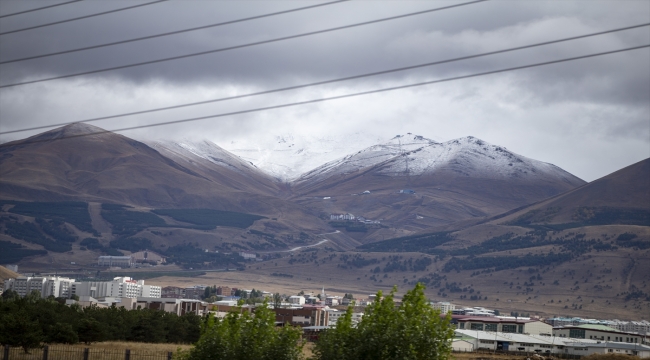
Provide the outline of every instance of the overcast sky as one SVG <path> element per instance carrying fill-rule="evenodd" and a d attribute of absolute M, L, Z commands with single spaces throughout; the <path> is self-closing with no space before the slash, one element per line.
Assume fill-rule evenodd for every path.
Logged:
<path fill-rule="evenodd" d="M 534 68 L 307 105 L 122 132 L 137 139 L 209 139 L 226 148 L 234 142 L 270 144 L 276 136 L 290 134 L 295 137 L 332 136 L 365 133 L 368 139 L 388 138 L 409 132 L 441 141 L 471 135 L 531 158 L 552 163 L 589 182 L 650 156 L 650 49 L 643 49 Z M 396 68 L 650 22 L 650 1 L 489 1 L 380 23 L 174 61 L 39 83 L 0 89 L 0 131 L 73 121 L 289 86 Z M 75 53 L 0 65 L 0 85 L 50 77 L 232 46 L 335 27 L 460 3 L 456 1 L 352 1 L 209 29 Z M 0 61 L 106 43 L 301 7 L 319 2 L 292 1 L 170 1 L 101 16 L 0 36 Z M 96 122 L 91 123 L 107 130 L 295 102 L 432 80 L 650 44 L 650 26 L 601 36 L 414 70 L 257 97 Z M 133 5 L 133 1 L 88 0 L 0 19 L 0 33 Z M 53 3 L 40 0 L 0 0 L 0 16 Z M 39 131 L 0 135 L 0 142 L 31 136 Z"/>

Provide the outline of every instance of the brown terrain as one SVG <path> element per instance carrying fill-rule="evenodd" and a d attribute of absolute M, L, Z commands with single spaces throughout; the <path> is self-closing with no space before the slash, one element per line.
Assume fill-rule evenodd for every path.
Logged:
<path fill-rule="evenodd" d="M 418 281 L 426 282 L 430 299 L 468 305 L 549 316 L 556 315 L 629 319 L 647 318 L 650 308 L 650 158 L 587 184 L 569 174 L 558 177 L 490 177 L 454 176 L 454 171 L 442 169 L 439 173 L 411 178 L 381 174 L 383 164 L 352 174 L 287 187 L 211 143 L 215 157 L 204 159 L 183 148 L 153 143 L 149 145 L 112 133 L 87 135 L 102 129 L 76 124 L 0 146 L 0 246 L 20 244 L 22 250 L 43 250 L 44 245 L 8 234 L 11 223 L 31 227 L 49 241 L 59 241 L 39 225 L 36 215 L 12 212 L 17 202 L 42 202 L 81 201 L 87 209 L 89 228 L 83 229 L 67 221 L 58 228 L 74 238 L 70 250 L 25 257 L 19 263 L 21 271 L 96 273 L 96 258 L 104 251 L 81 246 L 81 239 L 94 238 L 107 249 L 110 242 L 121 238 L 117 223 L 111 223 L 103 209 L 104 204 L 128 205 L 124 215 L 152 215 L 153 209 L 206 209 L 225 210 L 264 216 L 246 227 L 218 226 L 207 230 L 166 215 L 159 216 L 163 224 L 140 226 L 131 237 L 150 240 L 153 250 L 182 245 L 224 252 L 255 251 L 266 261 L 245 263 L 238 271 L 215 271 L 227 267 L 198 268 L 206 274 L 181 276 L 186 269 L 173 265 L 127 270 L 133 276 L 157 271 L 163 276 L 146 281 L 161 285 L 225 285 L 291 294 L 304 292 L 353 293 L 357 298 L 398 285 L 400 295 Z M 364 231 L 331 226 L 328 214 L 348 212 L 383 221 L 378 225 L 368 225 Z M 397 189 L 414 188 L 416 194 L 397 194 Z M 356 196 L 366 189 L 372 193 Z"/>

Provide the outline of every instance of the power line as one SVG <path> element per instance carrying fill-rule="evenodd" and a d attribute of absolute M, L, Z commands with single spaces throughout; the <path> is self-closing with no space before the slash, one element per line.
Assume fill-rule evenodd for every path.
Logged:
<path fill-rule="evenodd" d="M 82 72 L 22 82 L 4 85 L 0 85 L 0 88 L 4 88 L 48 81 L 85 75 L 122 69 L 151 64 L 193 57 L 221 52 L 249 47 L 276 42 L 341 30 L 392 20 L 439 11 L 488 1 L 489 0 L 477 0 L 469 2 L 411 13 L 395 16 L 369 21 L 315 31 L 266 40 L 245 44 L 183 55 L 142 62 Z"/>
<path fill-rule="evenodd" d="M 147 36 L 90 46 L 67 50 L 15 59 L 11 60 L 1 61 L 0 64 L 10 63 L 59 55 L 99 48 L 139 41 L 172 35 L 199 30 L 221 26 L 253 20 L 305 10 L 349 1 L 351 0 L 338 0 L 330 2 L 287 10 L 240 19 L 213 24 L 196 27 Z"/>
<path fill-rule="evenodd" d="M 648 26 L 650 26 L 650 23 L 642 24 L 571 37 L 499 50 L 449 59 L 415 65 L 386 70 L 328 80 L 274 89 L 251 93 L 220 98 L 196 102 L 151 109 L 132 112 L 106 116 L 81 120 L 15 130 L 0 132 L 0 135 L 48 128 L 66 125 L 78 122 L 92 122 L 114 118 L 130 116 L 199 105 L 243 98 L 274 93 L 327 84 L 344 81 L 380 75 L 419 68 L 448 63 L 476 58 L 503 53 L 569 41 L 627 30 Z"/>
<path fill-rule="evenodd" d="M 39 25 L 25 28 L 8 31 L 0 33 L 0 35 L 5 35 L 25 31 L 45 27 L 74 21 L 89 18 L 108 14 L 122 11 L 154 4 L 166 1 L 168 0 L 157 0 L 150 2 L 136 5 L 117 9 L 83 16 L 44 24 Z"/>
<path fill-rule="evenodd" d="M 110 130 L 106 130 L 54 139 L 37 139 L 30 141 L 21 141 L 21 145 L 73 138 L 114 132 L 131 130 L 175 124 L 229 116 L 291 107 L 322 102 L 366 95 L 397 90 L 459 80 L 524 69 L 548 65 L 572 61 L 606 55 L 646 48 L 650 47 L 650 43 L 646 45 L 637 46 L 622 49 L 596 53 L 574 57 L 555 60 L 496 70 L 429 81 L 366 91 L 298 102 L 270 106 L 224 113 L 191 118 L 121 128 Z M 12 146 L 11 142 L 10 143 L 0 144 L 0 148 L 5 147 Z"/>
<path fill-rule="evenodd" d="M 41 10 L 59 6 L 68 4 L 81 1 L 83 0 L 71 0 L 73 1 L 69 1 L 56 4 L 27 10 L 8 14 L 2 15 L 1 14 L 0 18 L 3 18 L 22 14 Z"/>

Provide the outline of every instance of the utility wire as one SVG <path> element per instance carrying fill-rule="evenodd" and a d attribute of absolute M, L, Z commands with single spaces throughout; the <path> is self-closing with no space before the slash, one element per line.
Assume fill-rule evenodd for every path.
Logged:
<path fill-rule="evenodd" d="M 147 36 L 107 43 L 56 52 L 3 61 L 0 62 L 0 64 L 10 63 L 59 55 L 87 50 L 134 42 L 144 40 L 189 32 L 199 30 L 221 26 L 258 19 L 305 10 L 349 1 L 351 0 L 339 0 L 335 1 L 329 2 L 319 4 L 282 11 L 266 14 L 245 18 L 213 24 L 196 27 Z"/>
<path fill-rule="evenodd" d="M 81 1 L 83 0 L 71 0 L 73 1 L 69 1 L 56 4 L 27 10 L 8 14 L 2 15 L 1 14 L 0 18 L 3 18 L 22 14 L 41 10 L 59 6 L 68 4 Z"/>
<path fill-rule="evenodd" d="M 8 31 L 0 33 L 0 35 L 5 35 L 25 31 L 45 27 L 74 21 L 89 18 L 108 14 L 122 11 L 136 8 L 163 2 L 168 0 L 157 0 L 150 2 L 136 5 L 117 9 L 83 16 L 78 17 L 49 23 L 39 25 L 25 28 Z"/>
<path fill-rule="evenodd" d="M 87 123 L 114 118 L 130 116 L 161 111 L 193 106 L 224 101 L 273 93 L 309 87 L 379 75 L 408 70 L 476 58 L 530 48 L 574 40 L 643 27 L 650 26 L 650 23 L 642 24 L 571 37 L 559 39 L 538 43 L 488 52 L 432 62 L 409 66 L 375 72 L 322 81 L 256 92 L 190 103 L 189 103 L 119 114 L 74 121 L 8 131 L 0 132 L 0 135 L 41 129 L 62 126 L 74 123 L 81 122 Z"/>
<path fill-rule="evenodd" d="M 291 107 L 334 100 L 391 91 L 428 85 L 439 83 L 471 78 L 542 66 L 572 61 L 606 55 L 646 48 L 650 48 L 650 44 L 609 51 L 543 62 L 508 68 L 452 77 L 448 78 L 378 89 L 355 93 L 291 103 L 270 106 L 224 113 L 157 123 L 127 127 L 110 130 L 104 130 L 91 133 L 67 136 L 62 138 L 50 139 L 18 140 L 21 145 L 88 136 L 123 131 L 176 124 L 229 116 Z M 0 144 L 0 148 L 13 146 L 16 141 L 8 143 Z"/>
<path fill-rule="evenodd" d="M 276 42 L 330 32 L 357 27 L 418 15 L 479 3 L 487 1 L 488 0 L 476 0 L 474 1 L 437 8 L 395 16 L 337 27 L 315 31 L 271 39 L 250 43 L 194 53 L 142 62 L 88 71 L 65 75 L 4 85 L 0 85 L 0 88 L 4 88 L 48 81 L 85 75 L 146 65 L 210 54 Z"/>

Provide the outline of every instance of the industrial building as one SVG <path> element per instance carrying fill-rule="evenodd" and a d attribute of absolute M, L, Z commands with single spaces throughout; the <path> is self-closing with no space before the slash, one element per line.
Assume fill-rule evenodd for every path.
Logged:
<path fill-rule="evenodd" d="M 463 330 L 473 330 L 506 333 L 513 333 L 551 336 L 553 331 L 552 326 L 538 320 L 507 317 L 494 317 L 481 316 L 477 317 L 457 317 L 458 329 Z"/>

